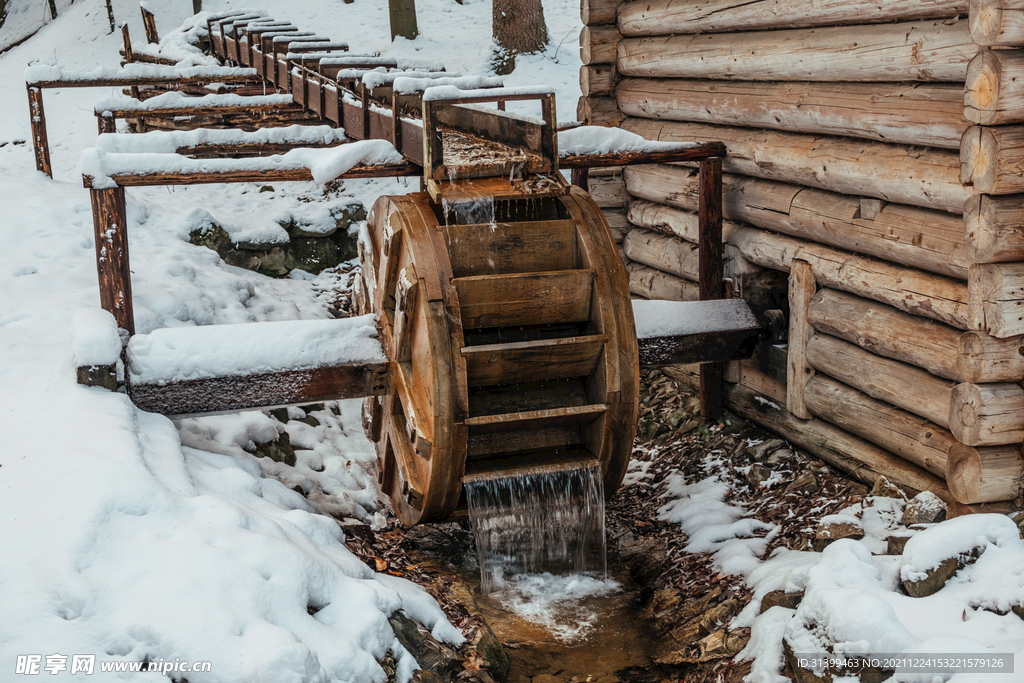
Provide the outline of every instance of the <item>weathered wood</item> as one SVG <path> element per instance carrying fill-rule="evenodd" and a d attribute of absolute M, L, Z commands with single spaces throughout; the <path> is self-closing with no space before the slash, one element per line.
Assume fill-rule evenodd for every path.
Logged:
<path fill-rule="evenodd" d="M 626 118 L 618 108 L 616 101 L 613 97 L 596 96 L 598 97 L 581 97 L 578 102 L 577 111 L 577 119 L 589 125 L 593 125 L 613 127 L 617 126 Z"/>
<path fill-rule="evenodd" d="M 94 235 L 101 307 L 113 314 L 119 328 L 127 330 L 130 335 L 135 333 L 128 245 L 128 231 L 124 189 L 120 187 L 90 190 L 94 228 Z"/>
<path fill-rule="evenodd" d="M 455 278 L 453 282 L 458 295 L 464 329 L 499 327 L 520 324 L 524 319 L 534 324 L 577 322 L 586 321 L 590 315 L 593 271 L 588 269 L 522 273 L 481 275 Z"/>
<path fill-rule="evenodd" d="M 712 81 L 669 78 L 626 78 L 614 89 L 618 106 L 624 115 L 663 120 L 701 122 L 798 132 L 857 137 L 903 144 L 959 149 L 961 136 L 969 125 L 963 110 L 964 92 L 961 87 L 949 84 L 863 83 L 807 83 Z"/>
<path fill-rule="evenodd" d="M 167 415 L 188 415 L 243 410 L 257 407 L 304 404 L 348 398 L 357 398 L 382 394 L 385 386 L 384 379 L 387 372 L 387 363 L 343 365 L 304 370 L 178 381 L 162 384 L 129 384 L 129 394 L 133 402 L 142 409 Z"/>
<path fill-rule="evenodd" d="M 474 387 L 525 381 L 540 381 L 569 376 L 584 376 L 593 372 L 607 341 L 606 335 L 592 335 L 583 337 L 573 337 L 464 347 L 462 351 L 466 364 L 469 386 Z"/>
<path fill-rule="evenodd" d="M 166 172 L 142 175 L 116 173 L 111 176 L 120 187 L 203 184 L 213 183 L 310 181 L 314 179 L 308 168 L 257 169 L 187 173 Z M 340 179 L 357 178 L 420 176 L 423 172 L 420 167 L 410 164 L 388 164 L 386 165 L 358 165 L 337 177 Z M 85 186 L 91 187 L 92 177 L 84 176 Z"/>
<path fill-rule="evenodd" d="M 873 398 L 890 403 L 929 420 L 949 430 L 950 398 L 952 394 L 954 383 L 936 377 L 919 368 L 870 353 L 851 343 L 827 335 L 815 334 L 807 344 L 807 361 L 815 369 L 867 394 Z"/>
<path fill-rule="evenodd" d="M 597 26 L 585 25 L 581 31 L 579 40 L 581 61 L 584 65 L 607 64 L 614 64 L 616 60 L 616 52 L 621 36 L 615 26 Z"/>
<path fill-rule="evenodd" d="M 957 360 L 957 369 L 963 381 L 975 383 L 1002 382 L 1018 382 L 1024 379 L 1024 337 L 1018 336 L 1002 339 L 996 338 L 984 333 L 968 331 L 961 334 L 958 341 Z"/>
<path fill-rule="evenodd" d="M 1024 462 L 1019 445 L 1011 445 L 1000 447 L 979 449 L 961 444 L 954 444 L 947 457 L 947 469 L 945 477 L 951 492 L 960 503 L 969 504 L 1013 500 L 1019 496 L 1024 482 Z"/>
<path fill-rule="evenodd" d="M 699 240 L 699 216 L 695 213 L 696 205 L 693 211 L 684 211 L 649 201 L 634 201 L 629 203 L 627 218 L 629 223 L 635 226 L 673 235 L 694 244 Z M 723 242 L 728 243 L 733 233 L 744 225 L 728 220 L 723 220 Z M 642 173 L 647 169 L 638 169 Z M 727 208 L 725 213 L 730 213 Z"/>
<path fill-rule="evenodd" d="M 948 503 L 953 500 L 949 490 L 941 479 L 890 452 L 819 419 L 799 420 L 777 404 L 759 397 L 754 391 L 738 384 L 726 388 L 729 405 L 737 414 L 770 430 L 858 480 L 872 484 L 882 475 L 891 481 L 915 490 L 930 490 Z"/>
<path fill-rule="evenodd" d="M 1012 0 L 971 0 L 969 12 L 971 36 L 977 44 L 988 46 L 1024 46 L 1024 8 Z"/>
<path fill-rule="evenodd" d="M 740 360 L 751 356 L 762 332 L 759 326 L 741 330 L 709 331 L 672 337 L 662 337 L 638 339 L 640 367 L 658 367 L 686 363 L 714 363 Z"/>
<path fill-rule="evenodd" d="M 52 168 L 48 143 L 45 115 L 43 105 L 42 90 L 38 87 L 28 85 L 27 89 L 30 114 L 30 125 L 36 166 L 37 170 L 52 178 Z"/>
<path fill-rule="evenodd" d="M 449 252 L 455 277 L 463 277 L 490 274 L 523 273 L 542 271 L 567 270 L 574 267 L 576 246 L 575 224 L 568 220 L 553 221 L 529 221 L 509 223 L 498 223 L 493 226 L 484 224 L 464 225 L 448 225 L 441 227 Z"/>
<path fill-rule="evenodd" d="M 116 365 L 93 365 L 91 366 L 80 366 L 76 368 L 76 375 L 77 383 L 81 385 L 102 387 L 111 391 L 117 391 L 117 380 Z"/>
<path fill-rule="evenodd" d="M 581 0 L 581 20 L 584 25 L 614 24 L 616 20 L 616 12 L 621 3 L 621 0 Z"/>
<path fill-rule="evenodd" d="M 948 419 L 952 433 L 961 443 L 971 446 L 1019 443 L 1024 440 L 1024 390 L 1017 383 L 999 383 L 983 384 L 963 383 L 954 387 L 948 410 Z"/>
<path fill-rule="evenodd" d="M 619 79 L 614 64 L 601 64 L 599 65 L 584 65 L 580 69 L 579 81 L 582 94 L 589 97 L 610 95 Z"/>
<path fill-rule="evenodd" d="M 1024 122 L 1024 114 L 1020 111 L 1024 105 L 1024 85 L 1021 81 L 1020 75 L 1024 69 L 1024 55 L 1021 50 L 983 50 L 969 63 L 964 92 L 964 117 L 971 122 L 984 125 L 1000 125 Z"/>
<path fill-rule="evenodd" d="M 659 269 L 650 267 L 639 263 L 629 263 L 626 267 L 629 274 L 629 292 L 651 299 L 682 301 L 694 301 L 699 300 L 699 292 L 696 282 L 671 275 Z"/>
<path fill-rule="evenodd" d="M 176 89 L 189 85 L 200 85 L 213 83 L 250 84 L 254 85 L 261 82 L 255 75 L 242 73 L 223 73 L 189 74 L 181 70 L 168 67 L 165 74 L 141 76 L 99 76 L 76 80 L 65 78 L 54 80 L 44 80 L 31 82 L 30 87 L 39 88 L 70 88 L 166 85 Z"/>
<path fill-rule="evenodd" d="M 972 185 L 977 192 L 989 194 L 1002 195 L 1024 192 L 1024 125 L 990 127 L 975 126 L 968 129 L 963 136 L 960 153 L 961 169 L 961 181 L 966 185 Z"/>
<path fill-rule="evenodd" d="M 151 11 L 146 7 L 140 6 L 142 21 L 148 44 L 159 44 L 159 37 L 156 25 L 155 17 Z"/>
<path fill-rule="evenodd" d="M 806 353 L 807 345 L 814 333 L 814 329 L 809 321 L 808 310 L 811 300 L 816 292 L 816 284 L 812 266 L 805 261 L 795 259 L 792 263 L 789 282 L 789 318 L 786 409 L 799 419 L 808 419 L 813 416 L 805 404 L 804 395 L 805 386 L 815 373 L 815 369 L 807 360 Z"/>
<path fill-rule="evenodd" d="M 862 214 L 862 203 L 858 198 L 821 190 L 754 178 L 726 175 L 724 179 L 724 209 L 726 218 L 745 221 L 762 228 L 804 238 L 964 280 L 970 263 L 964 250 L 964 228 L 960 217 L 948 213 L 897 204 L 886 204 L 872 220 Z M 695 171 L 682 167 L 661 165 L 627 168 L 624 172 L 627 189 L 633 197 L 693 211 L 697 208 Z M 647 203 L 633 201 L 631 207 Z"/>
<path fill-rule="evenodd" d="M 808 381 L 804 393 L 806 404 L 812 414 L 878 445 L 942 478 L 946 477 L 947 453 L 957 441 L 950 432 L 920 417 L 873 398 L 827 376 L 817 375 Z"/>
<path fill-rule="evenodd" d="M 808 310 L 808 320 L 819 332 L 846 340 L 874 353 L 922 368 L 937 376 L 956 381 L 965 381 L 958 367 L 961 336 L 965 333 L 933 320 L 907 314 L 885 304 L 831 289 L 823 289 L 812 298 Z"/>
<path fill-rule="evenodd" d="M 699 224 L 698 251 L 699 258 L 698 277 L 698 287 L 701 300 L 720 299 L 725 296 L 723 242 L 722 157 L 711 157 L 700 161 L 698 177 L 699 192 L 698 205 Z M 723 377 L 726 365 L 720 361 L 701 364 L 699 394 L 701 415 L 706 419 L 714 419 L 720 416 L 724 410 L 723 395 Z"/>
<path fill-rule="evenodd" d="M 647 38 L 625 38 L 618 45 L 617 69 L 624 76 L 653 77 L 673 77 L 681 74 L 706 79 L 832 81 L 964 81 L 968 63 L 979 50 L 970 37 L 967 19 L 816 29 L 781 30 L 758 32 L 663 36 Z"/>
<path fill-rule="evenodd" d="M 621 126 L 648 139 L 677 142 L 720 140 L 730 151 L 723 164 L 726 172 L 814 187 L 843 194 L 875 197 L 889 201 L 962 214 L 964 203 L 975 191 L 961 184 L 959 155 L 952 151 L 932 149 L 913 149 L 884 143 L 855 141 L 846 139 L 681 122 L 661 122 L 647 119 L 627 118 Z"/>
<path fill-rule="evenodd" d="M 129 26 L 126 22 L 122 27 L 123 53 L 125 63 L 131 63 L 135 61 L 129 31 Z M 114 21 L 112 9 L 108 3 L 108 12 L 111 25 L 113 27 Z"/>
<path fill-rule="evenodd" d="M 809 4 L 803 0 L 757 0 L 753 2 L 738 4 L 730 0 L 704 0 L 697 2 L 679 2 L 675 0 L 652 0 L 645 2 L 626 2 L 619 11 L 618 26 L 623 35 L 631 36 L 750 31 L 759 29 L 887 23 L 894 21 L 931 18 L 944 18 L 967 14 L 967 0 L 915 0 L 897 3 L 880 3 L 867 0 L 823 0 Z"/>
<path fill-rule="evenodd" d="M 997 338 L 1004 339 L 1024 334 L 1024 263 L 1001 263 L 997 264 L 977 264 L 970 269 L 968 285 L 968 312 L 971 325 L 969 329 L 984 331 Z"/>
<path fill-rule="evenodd" d="M 699 261 L 698 246 L 667 235 L 642 229 L 634 229 L 627 233 L 623 241 L 623 248 L 626 254 L 631 260 L 695 282 L 698 280 Z"/>
<path fill-rule="evenodd" d="M 602 208 L 620 208 L 628 204 L 629 196 L 626 190 L 625 182 L 621 175 L 616 176 L 601 176 L 588 178 L 588 190 L 597 205 Z"/>
<path fill-rule="evenodd" d="M 964 212 L 965 252 L 968 258 L 975 263 L 990 263 L 1020 261 L 1024 260 L 1024 232 L 1020 226 L 1024 225 L 1024 195 L 999 196 L 975 195 L 966 202 Z"/>
<path fill-rule="evenodd" d="M 967 303 L 968 293 L 966 284 L 940 276 L 904 268 L 872 258 L 858 256 L 793 238 L 748 228 L 735 231 L 731 239 L 743 257 L 765 267 L 788 271 L 794 258 L 805 260 L 811 264 L 818 282 L 822 286 L 835 288 L 888 304 L 905 312 L 941 321 L 960 329 L 972 329 Z"/>

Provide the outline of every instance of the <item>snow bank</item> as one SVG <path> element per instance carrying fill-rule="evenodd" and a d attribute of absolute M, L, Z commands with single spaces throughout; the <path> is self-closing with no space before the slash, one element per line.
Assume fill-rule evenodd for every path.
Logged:
<path fill-rule="evenodd" d="M 746 329 L 760 326 L 749 307 L 740 300 L 721 299 L 717 300 L 686 302 L 655 300 L 633 300 L 632 304 L 637 335 L 638 339 L 650 339 L 658 337 L 704 333 L 719 330 Z"/>
<path fill-rule="evenodd" d="M 559 133 L 559 156 L 607 154 L 612 153 L 668 151 L 695 148 L 698 143 L 679 143 L 648 140 L 639 135 L 622 129 L 598 126 L 579 126 Z"/>
<path fill-rule="evenodd" d="M 122 349 L 122 345 L 116 321 L 111 313 L 98 307 L 85 307 L 76 311 L 72 319 L 72 346 L 76 367 L 113 365 L 118 361 Z"/>
<path fill-rule="evenodd" d="M 386 358 L 378 341 L 372 315 L 336 320 L 308 320 L 158 329 L 146 335 L 134 335 L 127 347 L 131 382 L 148 384 L 216 377 L 288 371 L 355 363 L 385 362 Z"/>
<path fill-rule="evenodd" d="M 25 73 L 26 82 L 30 85 L 43 82 L 71 82 L 104 79 L 153 78 L 165 78 L 169 80 L 198 77 L 220 78 L 242 76 L 257 76 L 255 69 L 244 67 L 210 66 L 206 65 L 183 67 L 172 67 L 141 63 L 129 63 L 121 67 L 97 67 L 88 71 L 71 71 L 59 66 L 41 65 L 33 65 L 26 68 Z"/>
<path fill-rule="evenodd" d="M 1006 516 L 995 514 L 980 514 L 961 517 L 938 524 L 912 537 L 905 546 L 900 573 L 904 581 L 919 581 L 926 578 L 928 571 L 937 567 L 947 559 L 961 555 L 967 555 L 976 550 L 983 551 L 993 545 L 1006 548 L 1024 548 L 1017 526 Z"/>

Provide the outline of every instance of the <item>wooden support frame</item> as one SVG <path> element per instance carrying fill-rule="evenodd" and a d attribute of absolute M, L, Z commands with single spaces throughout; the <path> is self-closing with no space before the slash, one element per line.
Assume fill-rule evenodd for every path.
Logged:
<path fill-rule="evenodd" d="M 131 336 L 135 331 L 129 258 L 126 209 L 124 187 L 115 186 L 111 188 L 90 189 L 94 228 L 94 232 L 101 307 L 113 314 L 119 328 L 126 329 Z"/>
<path fill-rule="evenodd" d="M 698 283 L 700 300 L 724 298 L 724 247 L 722 239 L 722 157 L 712 156 L 699 161 L 699 266 Z M 725 363 L 718 361 L 701 364 L 699 394 L 701 414 L 707 419 L 714 419 L 721 416 L 724 408 L 723 399 Z"/>

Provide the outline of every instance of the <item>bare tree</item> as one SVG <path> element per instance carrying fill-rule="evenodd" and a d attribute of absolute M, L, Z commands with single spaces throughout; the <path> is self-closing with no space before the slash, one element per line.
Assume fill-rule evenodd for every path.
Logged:
<path fill-rule="evenodd" d="M 542 0 L 492 0 L 492 33 L 497 49 L 492 62 L 494 72 L 499 75 L 511 74 L 515 66 L 516 55 L 542 51 L 549 40 L 543 11 Z"/>

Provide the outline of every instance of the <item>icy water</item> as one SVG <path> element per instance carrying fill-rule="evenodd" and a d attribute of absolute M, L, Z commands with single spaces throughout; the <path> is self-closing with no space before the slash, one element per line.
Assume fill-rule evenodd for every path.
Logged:
<path fill-rule="evenodd" d="M 487 594 L 516 584 L 514 577 L 523 574 L 579 575 L 599 581 L 606 577 L 606 552 L 604 518 L 604 496 L 601 468 L 594 466 L 467 480 L 465 484 L 469 513 L 481 569 L 481 588 Z"/>

